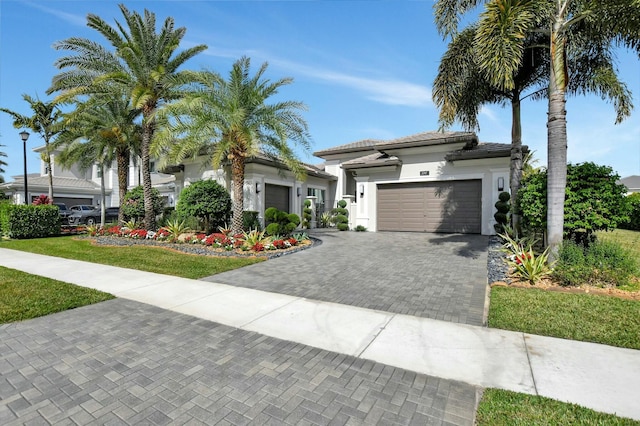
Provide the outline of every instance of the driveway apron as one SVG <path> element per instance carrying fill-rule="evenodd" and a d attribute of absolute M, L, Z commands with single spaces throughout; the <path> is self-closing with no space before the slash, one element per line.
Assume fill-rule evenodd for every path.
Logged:
<path fill-rule="evenodd" d="M 205 278 L 204 280 L 307 298 L 390 312 L 472 325 L 483 325 L 487 284 L 487 237 L 478 235 L 372 232 L 318 232 L 310 234 L 322 239 L 322 244 L 317 247 L 232 271 Z"/>

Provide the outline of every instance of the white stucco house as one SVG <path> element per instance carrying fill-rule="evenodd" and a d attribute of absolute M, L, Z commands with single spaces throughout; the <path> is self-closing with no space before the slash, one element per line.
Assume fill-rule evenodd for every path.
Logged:
<path fill-rule="evenodd" d="M 500 192 L 508 190 L 510 153 L 510 144 L 480 143 L 475 133 L 459 132 L 426 132 L 391 140 L 364 140 L 319 151 L 313 154 L 326 160 L 325 171 L 337 177 L 336 199 L 345 199 L 349 202 L 351 226 L 364 225 L 369 231 L 398 231 L 476 233 L 489 235 L 494 233 L 494 206 Z"/>
<path fill-rule="evenodd" d="M 306 199 L 310 199 L 317 215 L 336 206 L 339 200 L 346 200 L 350 227 L 361 225 L 372 231 L 443 232 L 494 234 L 494 206 L 500 192 L 508 191 L 510 144 L 481 143 L 473 132 L 425 132 L 391 140 L 363 140 L 318 151 L 313 154 L 325 161 L 319 166 L 305 164 L 306 180 L 299 180 L 282 165 L 263 155 L 247 159 L 244 189 L 245 210 L 257 210 L 262 220 L 266 208 L 273 206 L 279 209 L 300 214 Z M 160 190 L 167 206 L 174 206 L 183 188 L 200 179 L 214 179 L 231 191 L 230 173 L 224 167 L 216 171 L 207 165 L 207 157 L 199 157 L 158 171 L 152 163 L 152 183 Z M 96 166 L 84 173 L 74 168 L 67 170 L 53 165 L 55 202 L 64 202 L 69 206 L 76 204 L 98 204 L 100 197 L 100 177 Z M 104 171 L 107 191 L 107 206 L 118 206 L 117 176 L 115 166 Z M 43 163 L 40 175 L 27 178 L 31 198 L 47 192 L 47 172 Z M 23 189 L 21 176 L 12 181 L 1 185 L 0 189 L 14 197 L 14 202 L 20 203 Z M 139 166 L 132 160 L 129 172 L 130 188 L 140 183 Z"/>

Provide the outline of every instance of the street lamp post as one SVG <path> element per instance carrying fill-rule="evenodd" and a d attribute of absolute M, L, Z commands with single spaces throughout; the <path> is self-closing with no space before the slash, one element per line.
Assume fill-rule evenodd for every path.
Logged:
<path fill-rule="evenodd" d="M 28 194 L 27 171 L 27 164 L 26 143 L 30 135 L 27 131 L 23 131 L 19 133 L 21 138 L 23 142 L 23 148 L 24 170 L 24 190 L 25 204 L 29 204 L 28 201 Z"/>

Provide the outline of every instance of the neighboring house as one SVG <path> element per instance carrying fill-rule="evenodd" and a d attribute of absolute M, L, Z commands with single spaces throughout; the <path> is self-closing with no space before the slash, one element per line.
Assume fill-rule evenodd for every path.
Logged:
<path fill-rule="evenodd" d="M 325 172 L 338 176 L 335 200 L 346 199 L 350 213 L 350 226 L 362 225 L 372 231 L 444 232 L 494 234 L 494 206 L 500 192 L 508 191 L 510 155 L 510 144 L 480 143 L 475 133 L 459 132 L 426 132 L 392 140 L 364 140 L 315 152 L 314 155 L 325 159 Z"/>
<path fill-rule="evenodd" d="M 361 225 L 372 231 L 397 231 L 471 233 L 490 235 L 494 233 L 494 206 L 500 192 L 509 190 L 510 144 L 480 143 L 473 132 L 426 132 L 392 140 L 364 140 L 314 152 L 326 162 L 321 166 L 304 165 L 307 176 L 305 180 L 299 180 L 282 164 L 264 155 L 247 159 L 244 186 L 244 209 L 258 211 L 263 222 L 265 208 L 272 207 L 300 214 L 306 199 L 311 200 L 316 216 L 335 207 L 339 200 L 347 201 L 350 227 Z M 216 170 L 209 168 L 206 156 L 163 168 L 162 173 L 152 170 L 152 184 L 162 193 L 167 206 L 174 206 L 183 188 L 198 180 L 213 179 L 232 191 L 231 177 L 226 167 Z M 98 204 L 100 193 L 100 179 L 95 166 L 85 174 L 73 169 L 63 171 L 58 164 L 53 166 L 55 202 L 67 202 L 68 206 L 76 204 Z M 107 206 L 118 206 L 118 191 L 115 167 L 105 170 L 105 185 L 107 189 Z M 29 191 L 32 198 L 47 192 L 47 172 L 43 164 L 40 176 L 29 177 Z M 13 194 L 14 202 L 21 202 L 22 177 L 15 177 L 15 181 L 0 186 L 6 193 Z M 130 188 L 138 185 L 141 177 L 137 162 L 130 163 Z"/>
<path fill-rule="evenodd" d="M 628 190 L 627 195 L 634 193 L 640 192 L 640 176 L 636 175 L 632 175 L 621 179 L 617 182 L 626 186 Z"/>

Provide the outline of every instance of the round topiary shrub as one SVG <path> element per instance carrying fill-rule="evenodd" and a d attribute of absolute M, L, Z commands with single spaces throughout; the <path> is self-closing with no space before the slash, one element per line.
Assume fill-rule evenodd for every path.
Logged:
<path fill-rule="evenodd" d="M 508 214 L 511 209 L 509 201 L 511 197 L 508 192 L 501 192 L 499 195 L 499 200 L 495 204 L 497 211 L 494 215 L 494 218 L 497 222 L 495 226 L 494 226 L 497 233 L 500 233 L 504 231 L 504 228 L 508 222 Z"/>
<path fill-rule="evenodd" d="M 311 208 L 311 200 L 305 200 L 304 202 L 303 215 L 303 227 L 309 229 L 311 224 L 313 211 Z"/>
<path fill-rule="evenodd" d="M 333 212 L 335 215 L 335 220 L 336 226 L 340 231 L 344 231 L 349 230 L 348 221 L 348 217 L 349 211 L 345 208 L 348 203 L 344 200 L 339 200 L 337 204 L 338 207 L 333 210 Z"/>
<path fill-rule="evenodd" d="M 182 218 L 195 217 L 202 221 L 205 232 L 209 233 L 228 223 L 231 215 L 232 204 L 230 196 L 227 190 L 217 182 L 213 180 L 202 180 L 193 183 L 183 189 L 180 195 L 179 200 L 176 206 L 176 211 Z"/>

